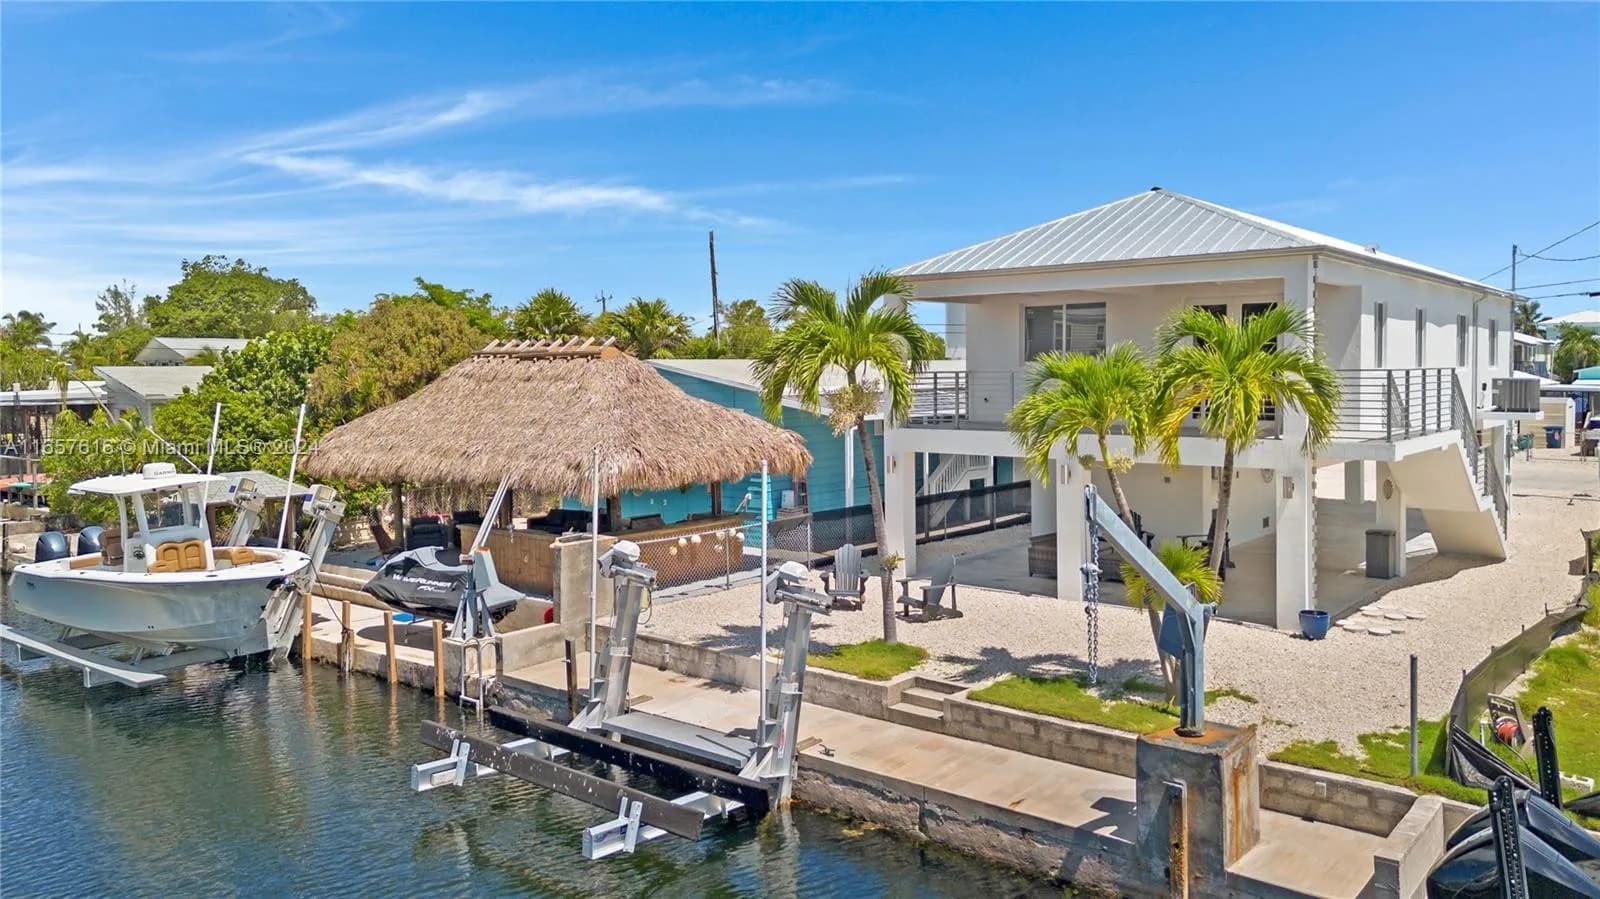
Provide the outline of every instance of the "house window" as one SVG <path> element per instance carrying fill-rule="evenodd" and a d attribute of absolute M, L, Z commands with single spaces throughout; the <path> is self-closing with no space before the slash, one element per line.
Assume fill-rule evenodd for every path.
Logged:
<path fill-rule="evenodd" d="M 1247 322 L 1273 308 L 1279 304 L 1273 303 L 1245 303 L 1241 308 L 1241 322 Z M 1264 350 L 1273 350 L 1277 348 L 1277 342 L 1273 341 L 1264 345 Z"/>
<path fill-rule="evenodd" d="M 1488 351 L 1489 361 L 1489 366 L 1494 367 L 1498 365 L 1498 321 L 1491 319 L 1488 324 L 1488 331 L 1489 347 Z"/>
<path fill-rule="evenodd" d="M 1382 369 L 1385 364 L 1386 334 L 1386 303 L 1379 302 L 1374 305 L 1375 366 Z"/>
<path fill-rule="evenodd" d="M 1092 354 L 1103 353 L 1106 347 L 1106 305 L 1101 303 L 1060 306 L 1033 306 L 1024 308 L 1024 358 L 1030 361 L 1042 353 L 1052 351 Z"/>
<path fill-rule="evenodd" d="M 1425 311 L 1421 308 L 1417 308 L 1415 315 L 1415 365 L 1419 368 L 1425 367 L 1425 354 L 1426 326 Z"/>
<path fill-rule="evenodd" d="M 1468 320 L 1466 315 L 1457 315 L 1456 351 L 1456 367 L 1463 367 L 1467 366 L 1467 346 Z"/>

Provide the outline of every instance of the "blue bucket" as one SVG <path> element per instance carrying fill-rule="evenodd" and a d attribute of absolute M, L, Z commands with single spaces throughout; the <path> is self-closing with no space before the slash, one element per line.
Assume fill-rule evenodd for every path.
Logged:
<path fill-rule="evenodd" d="M 1323 610 L 1308 609 L 1299 611 L 1299 618 L 1302 634 L 1307 640 L 1321 640 L 1325 638 L 1328 632 L 1330 624 L 1330 617 L 1328 612 Z"/>

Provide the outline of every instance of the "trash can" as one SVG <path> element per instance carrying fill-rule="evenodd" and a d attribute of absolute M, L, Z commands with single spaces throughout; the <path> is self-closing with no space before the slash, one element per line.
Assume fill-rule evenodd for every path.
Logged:
<path fill-rule="evenodd" d="M 1368 529 L 1366 533 L 1366 576 L 1370 578 L 1389 579 L 1397 576 L 1398 562 L 1396 551 L 1395 531 L 1388 529 Z"/>
<path fill-rule="evenodd" d="M 1546 446 L 1553 449 L 1557 448 L 1561 448 L 1564 427 L 1559 425 L 1554 426 L 1545 426 Z"/>

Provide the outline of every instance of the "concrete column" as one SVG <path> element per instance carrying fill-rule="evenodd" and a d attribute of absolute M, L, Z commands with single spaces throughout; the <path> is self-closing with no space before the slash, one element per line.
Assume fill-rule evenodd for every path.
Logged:
<path fill-rule="evenodd" d="M 895 431 L 890 429 L 885 440 L 885 462 L 883 476 L 884 501 L 886 533 L 880 543 L 880 553 L 898 552 L 904 556 L 901 576 L 912 576 L 916 574 L 916 452 L 901 450 L 896 444 Z"/>
<path fill-rule="evenodd" d="M 1364 498 L 1364 462 L 1358 460 L 1345 462 L 1343 466 L 1344 482 L 1344 502 L 1352 504 L 1360 504 Z"/>
<path fill-rule="evenodd" d="M 1031 513 L 1030 536 L 1038 536 L 1055 532 L 1057 524 L 1056 504 L 1057 486 L 1054 478 L 1048 486 L 1041 485 L 1039 477 L 1035 474 L 1030 481 L 1030 505 Z"/>
<path fill-rule="evenodd" d="M 1314 578 L 1314 554 L 1312 545 L 1315 509 L 1312 485 L 1312 467 L 1309 460 L 1302 459 L 1291 467 L 1278 469 L 1274 481 L 1276 492 L 1276 570 L 1275 625 L 1282 630 L 1298 629 L 1298 611 L 1312 606 Z"/>
<path fill-rule="evenodd" d="M 1395 531 L 1393 551 L 1396 561 L 1395 576 L 1404 577 L 1407 571 L 1407 561 L 1405 547 L 1407 536 L 1406 508 L 1405 497 L 1387 462 L 1376 462 L 1376 490 L 1377 498 L 1376 527 Z"/>
<path fill-rule="evenodd" d="M 1058 597 L 1065 599 L 1082 600 L 1082 578 L 1081 567 L 1084 562 L 1086 524 L 1083 489 L 1089 483 L 1088 474 L 1075 460 L 1063 458 L 1052 460 L 1055 470 L 1052 480 L 1055 497 L 1055 530 L 1057 537 L 1057 569 Z"/>

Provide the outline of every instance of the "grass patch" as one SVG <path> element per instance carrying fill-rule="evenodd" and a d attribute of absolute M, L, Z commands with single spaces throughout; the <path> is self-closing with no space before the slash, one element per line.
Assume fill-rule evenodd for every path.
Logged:
<path fill-rule="evenodd" d="M 1082 680 L 1075 677 L 1046 678 L 1013 676 L 1002 679 L 969 695 L 972 699 L 1015 709 L 1137 733 L 1145 733 L 1173 726 L 1177 720 L 1176 714 L 1166 707 L 1128 700 L 1104 699 L 1086 690 Z M 1164 692 L 1157 686 L 1156 693 Z"/>
<path fill-rule="evenodd" d="M 1419 722 L 1419 775 L 1413 779 L 1409 774 L 1409 730 L 1404 728 L 1361 734 L 1356 738 L 1363 750 L 1358 754 L 1346 753 L 1333 741 L 1297 741 L 1270 755 L 1273 760 L 1401 786 L 1417 792 L 1430 793 L 1477 805 L 1486 803 L 1485 791 L 1458 784 L 1447 775 L 1445 766 L 1446 728 L 1442 721 Z"/>
<path fill-rule="evenodd" d="M 870 680 L 880 681 L 889 679 L 912 669 L 928 658 L 928 651 L 921 647 L 904 643 L 887 643 L 880 638 L 862 643 L 842 645 L 830 651 L 808 654 L 808 664 Z"/>
<path fill-rule="evenodd" d="M 1552 711 L 1559 766 L 1564 772 L 1600 779 L 1600 630 L 1585 629 L 1563 643 L 1553 646 L 1535 660 L 1531 668 L 1533 675 L 1518 701 L 1526 715 L 1543 706 Z M 1568 788 L 1566 792 L 1569 797 L 1578 795 L 1579 791 Z"/>

